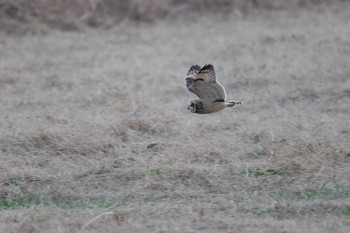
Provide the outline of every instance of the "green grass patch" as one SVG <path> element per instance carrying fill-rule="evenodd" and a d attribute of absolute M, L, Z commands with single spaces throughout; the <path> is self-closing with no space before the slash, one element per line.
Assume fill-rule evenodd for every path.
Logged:
<path fill-rule="evenodd" d="M 147 149 L 151 149 L 155 148 L 158 144 L 159 143 L 149 143 L 151 144 L 147 145 Z"/>
<path fill-rule="evenodd" d="M 100 175 L 103 174 L 107 174 L 111 172 L 111 169 L 105 166 L 103 166 L 97 170 L 94 174 Z"/>
<path fill-rule="evenodd" d="M 161 169 L 160 168 L 156 168 L 154 169 L 150 169 L 150 173 L 154 175 L 160 175 L 161 171 Z"/>
<path fill-rule="evenodd" d="M 41 204 L 41 200 L 39 197 L 29 198 L 14 198 L 12 199 L 8 198 L 4 198 L 0 197 L 0 208 L 3 209 L 9 209 L 24 208 L 28 208 L 32 206 L 40 205 Z"/>
<path fill-rule="evenodd" d="M 268 169 L 256 168 L 247 167 L 243 167 L 239 168 L 239 174 L 245 174 L 252 175 L 256 177 L 259 176 L 276 175 L 282 175 L 283 173 L 282 171 L 275 169 Z"/>
<path fill-rule="evenodd" d="M 350 215 L 350 205 L 346 205 L 343 211 L 343 214 L 346 215 Z"/>
<path fill-rule="evenodd" d="M 82 200 L 78 200 L 67 197 L 61 195 L 57 195 L 50 198 L 35 197 L 27 198 L 22 197 L 18 198 L 10 198 L 0 197 L 0 209 L 10 209 L 27 208 L 40 205 L 46 206 L 50 206 L 59 207 L 65 209 L 71 209 L 78 208 L 82 209 L 91 208 L 108 208 L 117 203 L 117 200 L 113 200 L 105 199 L 92 201 Z"/>
<path fill-rule="evenodd" d="M 159 143 L 151 143 L 147 145 L 147 150 L 149 151 L 158 152 L 164 148 L 164 145 Z"/>
<path fill-rule="evenodd" d="M 350 197 L 350 188 L 343 187 L 331 188 L 322 187 L 320 188 L 310 188 L 302 190 L 282 189 L 278 194 L 279 197 L 284 199 L 295 200 L 306 200 L 327 199 L 336 199 L 341 198 Z"/>

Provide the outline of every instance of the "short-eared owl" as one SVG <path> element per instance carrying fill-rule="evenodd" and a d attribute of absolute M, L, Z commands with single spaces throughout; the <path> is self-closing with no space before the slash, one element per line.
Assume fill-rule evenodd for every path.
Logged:
<path fill-rule="evenodd" d="M 191 92 L 197 95 L 201 99 L 195 100 L 191 100 L 188 106 L 188 110 L 193 113 L 204 114 L 216 112 L 221 110 L 227 107 L 231 107 L 237 104 L 242 104 L 238 101 L 225 101 L 226 97 L 226 93 L 224 87 L 216 81 L 216 76 L 214 68 L 212 64 L 208 64 L 201 68 L 200 66 L 196 65 L 191 66 L 191 67 L 187 73 L 186 82 L 187 89 Z"/>

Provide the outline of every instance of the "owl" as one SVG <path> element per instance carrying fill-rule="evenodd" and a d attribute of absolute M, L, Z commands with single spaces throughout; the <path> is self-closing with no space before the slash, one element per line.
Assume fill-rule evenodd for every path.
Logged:
<path fill-rule="evenodd" d="M 207 64 L 202 68 L 197 65 L 192 65 L 187 73 L 186 80 L 186 86 L 189 91 L 197 95 L 200 98 L 196 100 L 191 100 L 188 106 L 188 110 L 193 113 L 204 114 L 213 113 L 221 110 L 227 107 L 231 107 L 237 104 L 241 104 L 241 101 L 226 101 L 226 92 L 223 86 L 216 81 L 216 76 L 214 68 L 212 64 Z"/>

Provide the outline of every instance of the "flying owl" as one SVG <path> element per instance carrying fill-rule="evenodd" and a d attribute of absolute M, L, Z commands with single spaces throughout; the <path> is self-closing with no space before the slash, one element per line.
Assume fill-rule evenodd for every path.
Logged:
<path fill-rule="evenodd" d="M 242 104 L 238 101 L 226 101 L 226 92 L 223 86 L 216 81 L 216 76 L 215 71 L 213 65 L 208 64 L 201 68 L 200 66 L 196 65 L 191 66 L 191 67 L 187 73 L 186 82 L 187 89 L 191 92 L 197 95 L 201 99 L 195 100 L 191 100 L 188 106 L 188 110 L 193 113 L 204 114 L 216 112 L 221 110 L 227 107 L 231 107 L 237 104 Z"/>

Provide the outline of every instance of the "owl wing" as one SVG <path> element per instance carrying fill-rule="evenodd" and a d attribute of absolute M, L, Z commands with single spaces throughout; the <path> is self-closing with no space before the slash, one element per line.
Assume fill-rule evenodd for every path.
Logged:
<path fill-rule="evenodd" d="M 216 76 L 215 71 L 213 65 L 209 64 L 202 68 L 197 65 L 193 65 L 189 70 L 187 74 L 186 81 L 186 85 L 189 91 L 195 94 L 205 103 L 218 102 L 225 101 L 226 95 L 225 89 L 216 80 Z"/>

